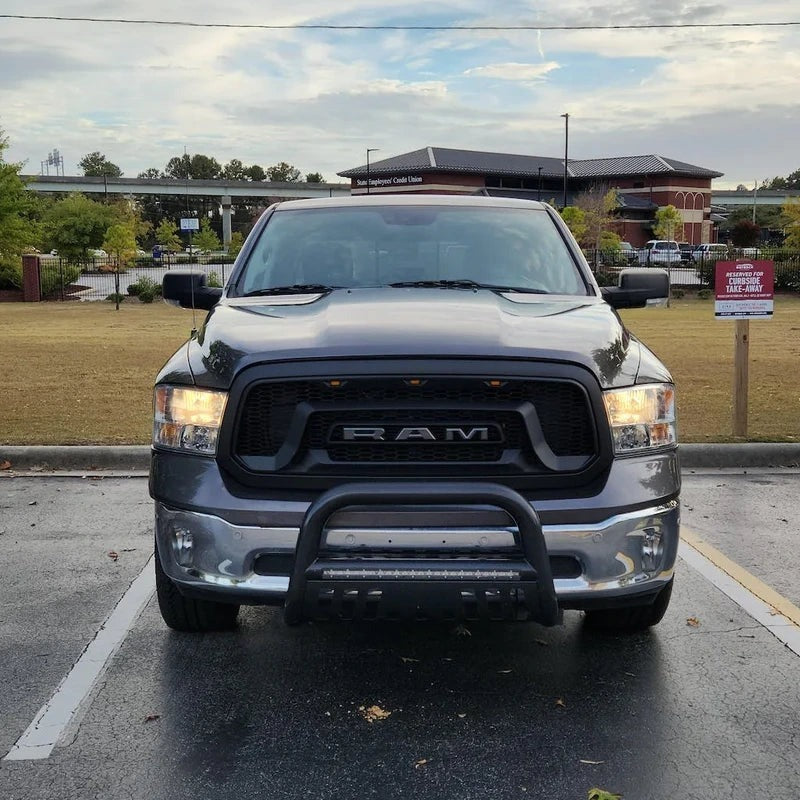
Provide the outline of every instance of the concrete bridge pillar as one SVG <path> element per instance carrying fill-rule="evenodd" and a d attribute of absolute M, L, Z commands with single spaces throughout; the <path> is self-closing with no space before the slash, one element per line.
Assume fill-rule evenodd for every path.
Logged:
<path fill-rule="evenodd" d="M 229 243 L 230 245 L 232 230 L 232 200 L 230 195 L 224 195 L 221 200 L 222 210 L 223 247 L 227 250 Z"/>

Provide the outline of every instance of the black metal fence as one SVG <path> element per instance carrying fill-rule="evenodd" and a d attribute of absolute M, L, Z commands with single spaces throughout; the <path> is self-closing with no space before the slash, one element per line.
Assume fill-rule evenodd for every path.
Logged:
<path fill-rule="evenodd" d="M 187 257 L 182 254 L 159 258 L 138 258 L 132 263 L 118 269 L 115 261 L 110 258 L 95 258 L 73 263 L 64 258 L 43 256 L 38 259 L 42 300 L 86 300 L 90 301 L 112 299 L 116 293 L 125 296 L 140 296 L 145 302 L 159 295 L 164 274 L 172 269 L 185 269 L 202 270 L 207 274 L 209 284 L 223 286 L 230 272 L 234 258 L 226 256 L 207 255 Z"/>
<path fill-rule="evenodd" d="M 669 261 L 655 262 L 648 255 L 647 251 L 583 251 L 600 285 L 617 285 L 619 270 L 629 267 L 656 267 L 668 270 L 672 286 L 687 289 L 713 288 L 716 262 L 745 258 L 774 261 L 775 269 L 775 291 L 800 292 L 800 251 L 783 249 L 762 249 L 748 248 L 743 251 L 731 249 L 728 255 L 683 253 L 683 258 L 677 254 Z"/>

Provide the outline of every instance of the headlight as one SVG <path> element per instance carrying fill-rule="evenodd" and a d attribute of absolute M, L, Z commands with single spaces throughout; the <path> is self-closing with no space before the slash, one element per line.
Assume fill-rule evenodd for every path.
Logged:
<path fill-rule="evenodd" d="M 604 392 L 604 399 L 616 454 L 623 454 L 677 444 L 674 385 L 668 384 L 650 384 L 634 387 Z"/>
<path fill-rule="evenodd" d="M 175 386 L 160 385 L 155 387 L 154 400 L 154 416 L 153 445 L 213 456 L 216 452 L 219 429 L 221 424 L 228 393 L 223 392 Z"/>

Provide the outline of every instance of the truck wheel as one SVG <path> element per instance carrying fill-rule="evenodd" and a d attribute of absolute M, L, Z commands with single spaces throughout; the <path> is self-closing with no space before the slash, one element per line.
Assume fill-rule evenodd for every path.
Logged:
<path fill-rule="evenodd" d="M 162 567 L 159 555 L 156 548 L 155 558 L 156 590 L 159 608 L 164 622 L 173 630 L 185 632 L 203 632 L 229 630 L 235 627 L 240 605 L 188 598 L 182 595 L 172 580 L 167 576 Z"/>
<path fill-rule="evenodd" d="M 609 609 L 590 610 L 586 612 L 585 624 L 592 629 L 623 633 L 630 633 L 640 631 L 657 624 L 661 621 L 669 605 L 674 579 L 673 577 L 660 591 L 652 603 Z"/>

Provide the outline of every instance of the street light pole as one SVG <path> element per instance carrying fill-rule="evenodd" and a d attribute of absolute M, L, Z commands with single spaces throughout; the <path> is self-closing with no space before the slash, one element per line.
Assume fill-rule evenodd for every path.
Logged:
<path fill-rule="evenodd" d="M 370 192 L 370 153 L 374 152 L 379 150 L 379 148 L 366 148 L 366 159 L 367 181 L 367 194 L 371 193 Z"/>
<path fill-rule="evenodd" d="M 568 170 L 568 132 L 569 112 L 561 115 L 565 120 L 565 148 L 564 165 L 563 188 L 563 207 L 566 207 L 567 203 L 567 192 Z"/>
<path fill-rule="evenodd" d="M 758 181 L 756 180 L 754 184 L 753 198 L 752 221 L 754 225 L 756 222 L 756 205 L 757 199 Z"/>

